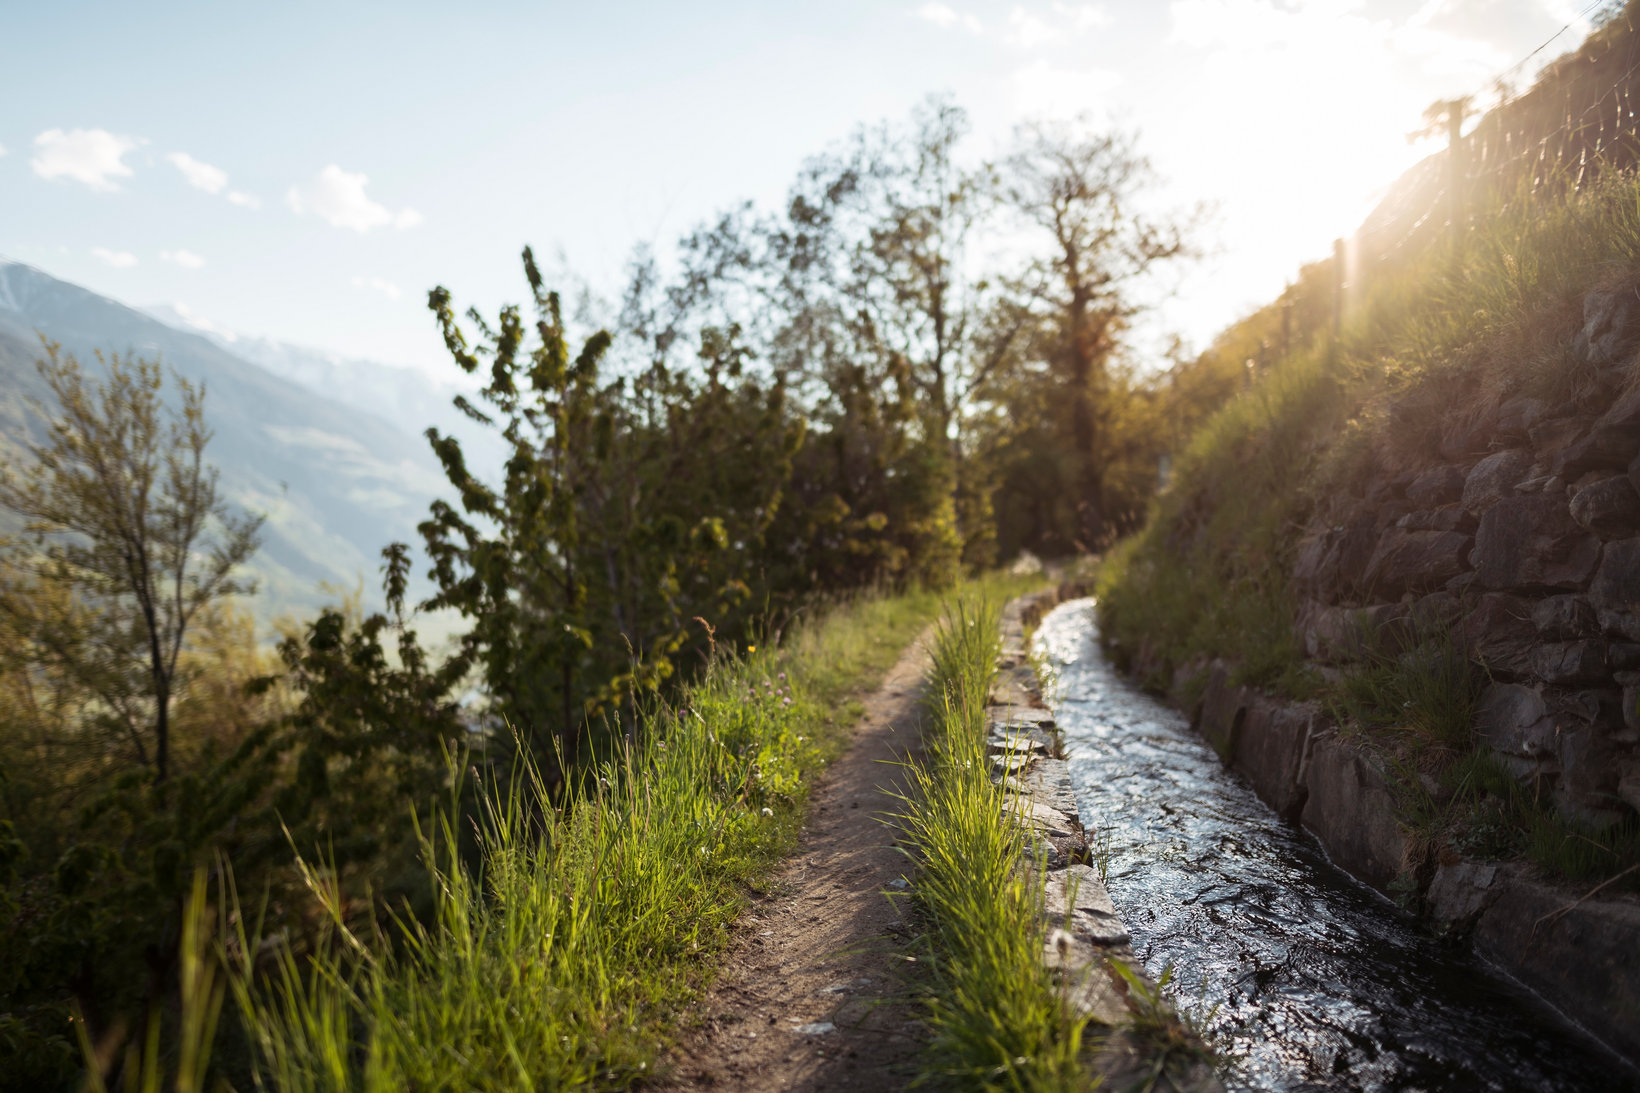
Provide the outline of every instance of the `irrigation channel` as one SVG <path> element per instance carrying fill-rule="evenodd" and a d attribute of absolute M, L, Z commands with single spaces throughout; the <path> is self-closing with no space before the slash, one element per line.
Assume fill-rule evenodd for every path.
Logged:
<path fill-rule="evenodd" d="M 1640 1076 L 1545 1005 L 1462 949 L 1443 942 L 1412 918 L 1332 865 L 1314 838 L 1269 810 L 1177 712 L 1150 698 L 1116 672 L 1099 651 L 1091 599 L 1065 603 L 1048 615 L 1032 641 L 1058 675 L 1052 699 L 1085 824 L 1096 846 L 1109 830 L 1108 889 L 1132 934 L 1134 952 L 1154 977 L 1171 965 L 1173 1002 L 1202 1020 L 1209 1039 L 1232 1060 L 1223 1077 L 1231 1090 L 1314 1091 L 1640 1091 Z"/>

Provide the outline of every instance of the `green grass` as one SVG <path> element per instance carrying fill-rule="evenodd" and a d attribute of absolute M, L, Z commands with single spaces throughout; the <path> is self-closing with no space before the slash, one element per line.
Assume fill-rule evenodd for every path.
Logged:
<path fill-rule="evenodd" d="M 928 707 L 928 761 L 912 767 L 912 783 L 901 821 L 917 865 L 913 893 L 928 925 L 933 987 L 929 1015 L 933 1033 L 921 1080 L 962 1089 L 1007 1090 L 1064 1090 L 1089 1088 L 1092 1082 L 1082 1050 L 1086 1020 L 1071 1013 L 1042 958 L 1045 930 L 1040 887 L 1029 869 L 1024 833 L 1006 812 L 1001 788 L 993 784 L 984 745 L 984 710 L 998 648 L 998 615 L 991 602 L 954 602 L 938 629 Z"/>
<path fill-rule="evenodd" d="M 555 804 L 534 769 L 522 769 L 508 784 L 471 786 L 479 811 L 457 807 L 457 784 L 479 778 L 478 769 L 451 765 L 451 801 L 417 830 L 433 896 L 432 915 L 390 914 L 385 920 L 342 903 L 332 874 L 320 863 L 303 863 L 306 884 L 320 915 L 307 939 L 261 938 L 255 913 L 228 893 L 217 932 L 228 974 L 198 990 L 232 989 L 227 1022 L 241 1022 L 252 1056 L 246 1087 L 287 1092 L 333 1090 L 626 1088 L 655 1073 L 680 1007 L 710 978 L 734 918 L 794 843 L 811 775 L 836 751 L 859 710 L 857 695 L 872 687 L 939 610 L 936 593 L 840 601 L 741 657 L 722 657 L 674 710 L 653 710 L 630 748 L 570 788 L 571 799 Z M 127 1091 L 193 1086 L 155 1039 L 135 1044 L 121 1084 Z M 995 575 L 971 585 L 994 594 L 1018 591 L 1027 581 Z M 198 1001 L 182 1008 L 188 1029 L 202 1020 Z"/>
<path fill-rule="evenodd" d="M 1466 239 L 1460 262 L 1439 245 L 1396 265 L 1370 268 L 1339 340 L 1333 344 L 1325 327 L 1295 339 L 1293 351 L 1269 365 L 1258 383 L 1211 418 L 1177 460 L 1173 485 L 1158 500 L 1149 524 L 1108 556 L 1100 580 L 1102 634 L 1118 662 L 1143 673 L 1148 686 L 1167 687 L 1175 670 L 1199 657 L 1228 657 L 1237 661 L 1237 680 L 1305 697 L 1316 690 L 1291 629 L 1298 605 L 1289 581 L 1302 529 L 1346 507 L 1368 478 L 1434 463 L 1443 427 L 1514 394 L 1561 400 L 1586 388 L 1589 375 L 1571 366 L 1564 348 L 1582 320 L 1578 302 L 1589 289 L 1640 276 L 1640 177 L 1611 175 L 1568 198 L 1538 204 L 1520 201 L 1482 220 Z M 1223 334 L 1210 355 L 1235 361 L 1253 354 L 1280 318 L 1274 304 Z M 1295 293 L 1313 295 L 1331 275 L 1329 264 L 1308 268 Z"/>
<path fill-rule="evenodd" d="M 1393 633 L 1387 644 L 1364 632 L 1357 640 L 1360 656 L 1328 694 L 1329 711 L 1340 724 L 1375 733 L 1405 746 L 1415 758 L 1447 763 L 1475 747 L 1474 719 L 1486 680 L 1482 667 L 1472 662 L 1452 628 L 1436 619 L 1421 623 L 1409 618 L 1399 641 Z"/>

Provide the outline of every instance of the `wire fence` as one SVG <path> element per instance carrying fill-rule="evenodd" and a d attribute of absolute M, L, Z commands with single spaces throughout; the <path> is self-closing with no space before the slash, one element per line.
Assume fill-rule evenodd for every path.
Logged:
<path fill-rule="evenodd" d="M 1454 121 L 1448 148 L 1419 162 L 1401 177 L 1332 260 L 1337 265 L 1348 251 L 1347 278 L 1351 295 L 1357 295 L 1365 280 L 1438 244 L 1457 240 L 1481 221 L 1528 204 L 1557 200 L 1583 189 L 1604 172 L 1633 170 L 1640 160 L 1640 34 L 1628 21 L 1633 5 L 1573 52 L 1545 66 L 1529 91 L 1505 96 L 1460 137 Z M 1333 326 L 1339 322 L 1346 289 L 1344 267 L 1334 270 Z M 1461 120 L 1470 100 L 1443 104 Z"/>

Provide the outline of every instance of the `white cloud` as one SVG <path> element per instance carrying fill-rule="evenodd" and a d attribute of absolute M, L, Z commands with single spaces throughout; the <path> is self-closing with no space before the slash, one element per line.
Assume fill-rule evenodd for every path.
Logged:
<path fill-rule="evenodd" d="M 1102 6 L 1090 3 L 1074 4 L 1055 2 L 1053 6 L 1054 13 L 1067 22 L 1073 33 L 1080 34 L 1088 30 L 1107 25 L 1110 21 L 1109 12 Z"/>
<path fill-rule="evenodd" d="M 128 251 L 118 251 L 100 247 L 95 247 L 90 250 L 93 255 L 114 268 L 128 268 L 136 265 L 139 261 L 134 254 Z"/>
<path fill-rule="evenodd" d="M 191 186 L 211 194 L 217 194 L 227 186 L 228 174 L 218 167 L 202 162 L 183 152 L 175 152 L 165 157 L 180 171 Z"/>
<path fill-rule="evenodd" d="M 232 204 L 254 210 L 261 207 L 260 199 L 250 194 L 240 191 L 229 191 L 226 196 L 226 200 Z"/>
<path fill-rule="evenodd" d="M 31 160 L 31 167 L 38 176 L 48 180 L 62 177 L 81 182 L 94 190 L 113 191 L 119 189 L 114 179 L 132 176 L 132 169 L 123 162 L 123 156 L 143 143 L 140 139 L 111 133 L 101 129 L 64 131 L 50 128 L 34 137 L 35 153 Z"/>
<path fill-rule="evenodd" d="M 1039 60 L 1013 73 L 1012 77 L 1014 104 L 1018 113 L 1029 116 L 1052 116 L 1071 117 L 1090 112 L 1097 113 L 1109 108 L 1110 92 L 1123 81 L 1118 73 L 1102 68 L 1071 69 L 1058 67 L 1044 60 Z"/>
<path fill-rule="evenodd" d="M 355 277 L 350 281 L 354 287 L 365 288 L 379 292 L 390 299 L 397 300 L 401 294 L 400 288 L 395 284 L 379 277 Z"/>
<path fill-rule="evenodd" d="M 196 253 L 183 249 L 172 251 L 163 251 L 159 253 L 162 260 L 168 261 L 187 269 L 199 269 L 206 264 L 204 258 Z"/>
<path fill-rule="evenodd" d="M 6 150 L 4 146 L 0 144 L 0 156 L 4 156 L 6 154 Z"/>
<path fill-rule="evenodd" d="M 310 183 L 290 187 L 285 198 L 292 211 L 300 215 L 310 211 L 331 225 L 364 233 L 374 228 L 391 225 L 402 230 L 421 223 L 421 215 L 413 209 L 405 208 L 396 213 L 370 199 L 365 192 L 369 177 L 362 173 L 348 173 L 333 163 L 322 169 Z"/>
<path fill-rule="evenodd" d="M 1055 29 L 1039 17 L 1029 13 L 1023 7 L 1015 6 L 1009 13 L 1007 39 L 1010 44 L 1027 49 L 1051 40 L 1055 37 Z"/>
<path fill-rule="evenodd" d="M 917 9 L 916 15 L 944 29 L 960 26 L 971 33 L 982 33 L 983 26 L 979 19 L 971 14 L 961 13 L 938 0 L 930 0 Z"/>

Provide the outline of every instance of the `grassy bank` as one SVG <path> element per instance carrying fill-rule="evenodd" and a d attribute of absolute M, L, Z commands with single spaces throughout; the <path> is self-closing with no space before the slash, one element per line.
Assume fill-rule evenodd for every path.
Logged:
<path fill-rule="evenodd" d="M 332 1090 L 626 1088 L 656 1071 L 676 1010 L 710 977 L 735 917 L 793 844 L 812 775 L 840 748 L 858 702 L 938 611 L 936 594 L 918 593 L 838 604 L 762 648 L 724 651 L 676 709 L 652 711 L 627 748 L 557 806 L 532 770 L 502 785 L 474 785 L 477 815 L 446 806 L 420 834 L 436 905 L 431 919 L 390 918 L 385 926 L 343 904 L 326 869 L 308 867 L 309 887 L 323 919 L 310 942 L 293 947 L 258 938 L 248 895 L 244 914 L 223 919 L 229 1004 L 222 1023 L 242 1022 L 251 1050 L 249 1085 L 280 1091 Z M 212 991 L 201 987 L 186 1008 L 184 1025 L 202 1030 Z M 182 1075 L 160 1081 L 163 1063 L 149 1086 L 135 1068 L 126 1088 L 191 1087 Z M 1021 579 L 996 577 L 975 586 L 1002 593 L 1020 587 Z M 476 779 L 479 769 L 452 767 L 452 782 Z"/>
<path fill-rule="evenodd" d="M 1580 299 L 1586 292 L 1640 274 L 1640 178 L 1615 174 L 1547 207 L 1523 202 L 1479 220 L 1457 257 L 1449 246 L 1434 246 L 1408 262 L 1376 271 L 1335 342 L 1323 332 L 1270 363 L 1260 379 L 1209 421 L 1179 457 L 1172 487 L 1160 497 L 1146 529 L 1113 551 L 1101 573 L 1101 622 L 1108 643 L 1127 663 L 1142 662 L 1157 683 L 1196 656 L 1235 656 L 1243 681 L 1304 693 L 1314 685 L 1301 672 L 1291 624 L 1297 610 L 1289 580 L 1300 531 L 1320 510 L 1359 489 L 1367 474 L 1422 466 L 1435 460 L 1443 428 L 1515 394 L 1562 402 L 1588 383 L 1588 369 L 1564 348 L 1581 322 Z M 1252 355 L 1280 323 L 1279 301 L 1224 333 L 1210 353 L 1230 359 Z M 1331 275 L 1311 269 L 1307 280 Z"/>
<path fill-rule="evenodd" d="M 1090 1078 L 1081 1049 L 1086 1020 L 1069 1013 L 1042 959 L 1044 932 L 1040 889 L 1023 867 L 1027 850 L 1021 827 L 1007 816 L 1001 787 L 993 784 L 984 745 L 984 712 L 998 648 L 998 615 L 991 602 L 954 603 L 938 628 L 929 698 L 928 760 L 916 767 L 903 823 L 918 865 L 914 893 L 929 925 L 934 992 L 930 1017 L 934 1034 L 925 1065 L 925 1079 L 963 1089 L 1064 1090 L 1089 1088 Z"/>
<path fill-rule="evenodd" d="M 1480 669 L 1455 671 L 1438 635 L 1428 635 L 1421 654 L 1388 663 L 1364 661 L 1331 685 L 1305 663 L 1294 629 L 1299 605 L 1291 577 L 1305 528 L 1342 523 L 1372 481 L 1440 463 L 1443 432 L 1464 426 L 1510 397 L 1530 395 L 1556 407 L 1595 389 L 1591 365 L 1567 348 L 1582 320 L 1582 296 L 1640 276 L 1640 178 L 1612 174 L 1561 200 L 1524 202 L 1480 216 L 1459 250 L 1441 244 L 1374 275 L 1335 341 L 1323 333 L 1272 363 L 1258 381 L 1208 423 L 1180 458 L 1172 488 L 1160 497 L 1147 528 L 1110 554 L 1099 585 L 1102 636 L 1115 659 L 1158 690 L 1170 686 L 1178 669 L 1211 657 L 1233 662 L 1235 679 L 1294 697 L 1325 697 L 1402 770 L 1406 824 L 1422 837 L 1495 857 L 1524 856 L 1573 881 L 1604 877 L 1639 860 L 1632 825 L 1600 834 L 1560 820 L 1550 805 L 1522 792 L 1478 751 L 1466 713 L 1454 727 L 1452 710 L 1473 707 Z M 1278 303 L 1223 334 L 1213 352 L 1230 357 L 1251 352 L 1280 320 Z M 1371 693 L 1388 687 L 1396 701 L 1375 712 Z"/>

